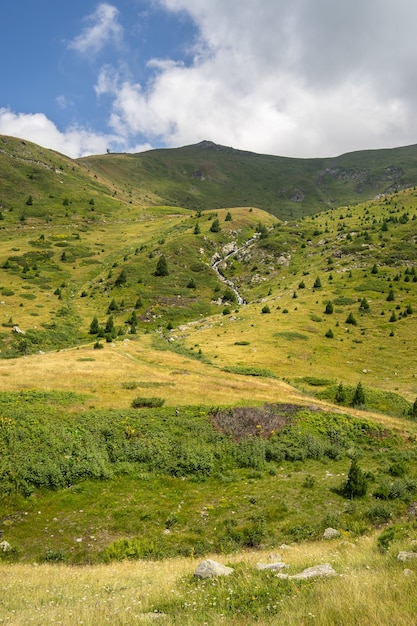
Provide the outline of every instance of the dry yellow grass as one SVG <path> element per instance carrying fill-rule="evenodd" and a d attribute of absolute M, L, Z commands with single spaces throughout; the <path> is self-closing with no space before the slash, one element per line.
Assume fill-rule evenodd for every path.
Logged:
<path fill-rule="evenodd" d="M 93 350 L 92 346 L 0 361 L 0 381 L 3 390 L 13 391 L 35 388 L 39 390 L 66 390 L 89 395 L 88 405 L 102 408 L 130 406 L 131 400 L 138 395 L 163 397 L 168 405 L 205 404 L 209 405 L 257 402 L 284 402 L 303 401 L 302 395 L 280 380 L 238 376 L 223 372 L 217 368 L 169 351 L 158 351 L 151 348 L 151 338 L 145 335 L 134 341 L 117 343 L 112 346 L 105 344 L 104 350 Z M 133 391 L 122 388 L 125 382 L 135 382 L 139 385 Z M 146 388 L 148 383 L 155 384 L 155 388 Z"/>
<path fill-rule="evenodd" d="M 199 561 L 192 559 L 172 559 L 159 562 L 128 562 L 79 568 L 57 565 L 0 565 L 0 574 L 2 582 L 2 601 L 0 605 L 0 623 L 16 626 L 31 624 L 42 626 L 47 623 L 90 626 L 100 624 L 125 625 L 154 622 L 149 613 L 158 602 L 169 599 L 178 600 L 181 604 L 187 601 L 187 592 L 181 587 L 180 580 L 183 576 L 191 575 Z M 236 624 L 275 624 L 296 625 L 319 624 L 323 626 L 349 626 L 356 624 L 363 626 L 409 626 L 415 622 L 416 599 L 415 592 L 415 572 L 408 576 L 403 573 L 404 565 L 396 561 L 395 554 L 381 555 L 375 549 L 375 537 L 367 537 L 350 543 L 342 539 L 304 544 L 295 544 L 272 557 L 286 562 L 294 573 L 313 565 L 326 562 L 333 566 L 339 576 L 304 583 L 294 588 L 294 595 L 284 597 L 279 615 L 261 621 L 250 618 L 232 621 Z M 216 559 L 228 564 L 242 563 L 254 568 L 257 562 L 270 562 L 271 553 L 254 551 Z M 159 618 L 159 624 L 202 624 L 198 614 L 190 610 L 190 614 L 183 614 L 181 620 L 169 615 Z M 203 622 L 213 624 L 223 621 L 213 608 L 213 620 Z M 247 594 L 257 593 L 248 584 Z"/>

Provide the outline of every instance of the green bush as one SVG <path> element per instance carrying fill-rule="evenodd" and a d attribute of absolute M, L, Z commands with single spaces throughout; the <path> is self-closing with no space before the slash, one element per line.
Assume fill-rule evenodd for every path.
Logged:
<path fill-rule="evenodd" d="M 162 407 L 165 402 L 165 400 L 159 397 L 138 397 L 133 399 L 131 403 L 132 408 L 155 408 Z"/>

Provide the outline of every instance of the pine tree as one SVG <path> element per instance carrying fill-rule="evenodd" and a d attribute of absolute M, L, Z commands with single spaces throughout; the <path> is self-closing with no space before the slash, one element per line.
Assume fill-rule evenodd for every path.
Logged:
<path fill-rule="evenodd" d="M 225 221 L 232 221 L 232 216 L 230 212 L 230 211 L 226 214 Z"/>
<path fill-rule="evenodd" d="M 321 281 L 319 277 L 318 276 L 315 280 L 313 287 L 314 289 L 321 288 L 322 286 Z"/>
<path fill-rule="evenodd" d="M 215 219 L 212 223 L 211 228 L 210 226 L 210 231 L 214 233 L 220 232 L 221 228 L 220 229 L 220 224 L 218 219 Z"/>
<path fill-rule="evenodd" d="M 358 382 L 357 387 L 356 387 L 352 401 L 352 406 L 357 407 L 364 406 L 365 404 L 365 396 L 361 382 Z"/>
<path fill-rule="evenodd" d="M 327 304 L 324 312 L 326 313 L 324 314 L 332 314 L 334 310 L 333 305 L 331 301 L 330 300 Z"/>
<path fill-rule="evenodd" d="M 165 255 L 161 255 L 159 259 L 158 260 L 155 272 L 155 276 L 160 276 L 160 277 L 169 275 L 169 273 L 167 261 Z"/>
<path fill-rule="evenodd" d="M 351 311 L 345 321 L 346 324 L 351 324 L 356 326 L 357 324 L 357 322 Z"/>
<path fill-rule="evenodd" d="M 346 401 L 346 396 L 345 391 L 341 382 L 338 386 L 335 396 L 335 401 L 339 404 L 344 404 Z"/>
<path fill-rule="evenodd" d="M 367 490 L 367 480 L 363 470 L 359 467 L 356 459 L 352 459 L 351 466 L 349 471 L 348 478 L 343 490 L 343 495 L 348 498 L 362 497 L 366 494 Z"/>
<path fill-rule="evenodd" d="M 200 229 L 199 223 L 197 221 L 194 228 L 194 234 L 200 234 L 201 230 Z"/>
<path fill-rule="evenodd" d="M 90 328 L 89 333 L 92 334 L 98 334 L 99 330 L 100 330 L 99 323 L 97 317 L 94 317 L 90 325 Z"/>
<path fill-rule="evenodd" d="M 115 282 L 115 286 L 119 287 L 127 283 L 127 275 L 125 269 L 122 269 L 122 270 Z"/>

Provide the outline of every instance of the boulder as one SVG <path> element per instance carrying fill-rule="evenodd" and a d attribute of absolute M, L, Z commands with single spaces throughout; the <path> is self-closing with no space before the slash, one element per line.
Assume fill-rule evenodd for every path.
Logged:
<path fill-rule="evenodd" d="M 282 579 L 297 580 L 301 580 L 308 579 L 316 577 L 325 576 L 332 576 L 336 575 L 336 572 L 330 564 L 324 563 L 326 564 L 322 564 L 308 568 L 297 574 L 293 575 L 282 574 L 280 573 L 276 575 Z"/>
<path fill-rule="evenodd" d="M 326 528 L 323 534 L 323 538 L 326 539 L 331 539 L 338 538 L 340 535 L 339 531 L 333 528 L 329 527 L 330 528 Z"/>
<path fill-rule="evenodd" d="M 417 552 L 407 551 L 402 551 L 398 553 L 397 559 L 398 561 L 402 561 L 403 562 L 408 560 L 415 559 L 417 558 Z"/>
<path fill-rule="evenodd" d="M 1 551 L 6 553 L 10 551 L 11 550 L 11 546 L 8 541 L 3 540 L 5 541 L 0 542 L 0 549 Z"/>
<path fill-rule="evenodd" d="M 213 560 L 207 559 L 199 564 L 196 569 L 194 573 L 195 577 L 203 579 L 221 576 L 225 576 L 229 575 L 234 572 L 233 568 L 228 567 L 221 564 Z"/>

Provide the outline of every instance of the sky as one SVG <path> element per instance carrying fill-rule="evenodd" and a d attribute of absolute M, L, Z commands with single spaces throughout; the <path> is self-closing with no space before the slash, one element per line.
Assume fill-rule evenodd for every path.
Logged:
<path fill-rule="evenodd" d="M 90 0 L 0 0 L 0 134 L 21 137 L 72 157 L 111 152 L 138 152 L 154 148 L 183 146 L 206 140 L 243 150 L 292 157 L 314 157 L 335 156 L 356 150 L 395 147 L 417 143 L 417 3 L 413 0 L 166 0 L 109 0 L 103 3 Z"/>

